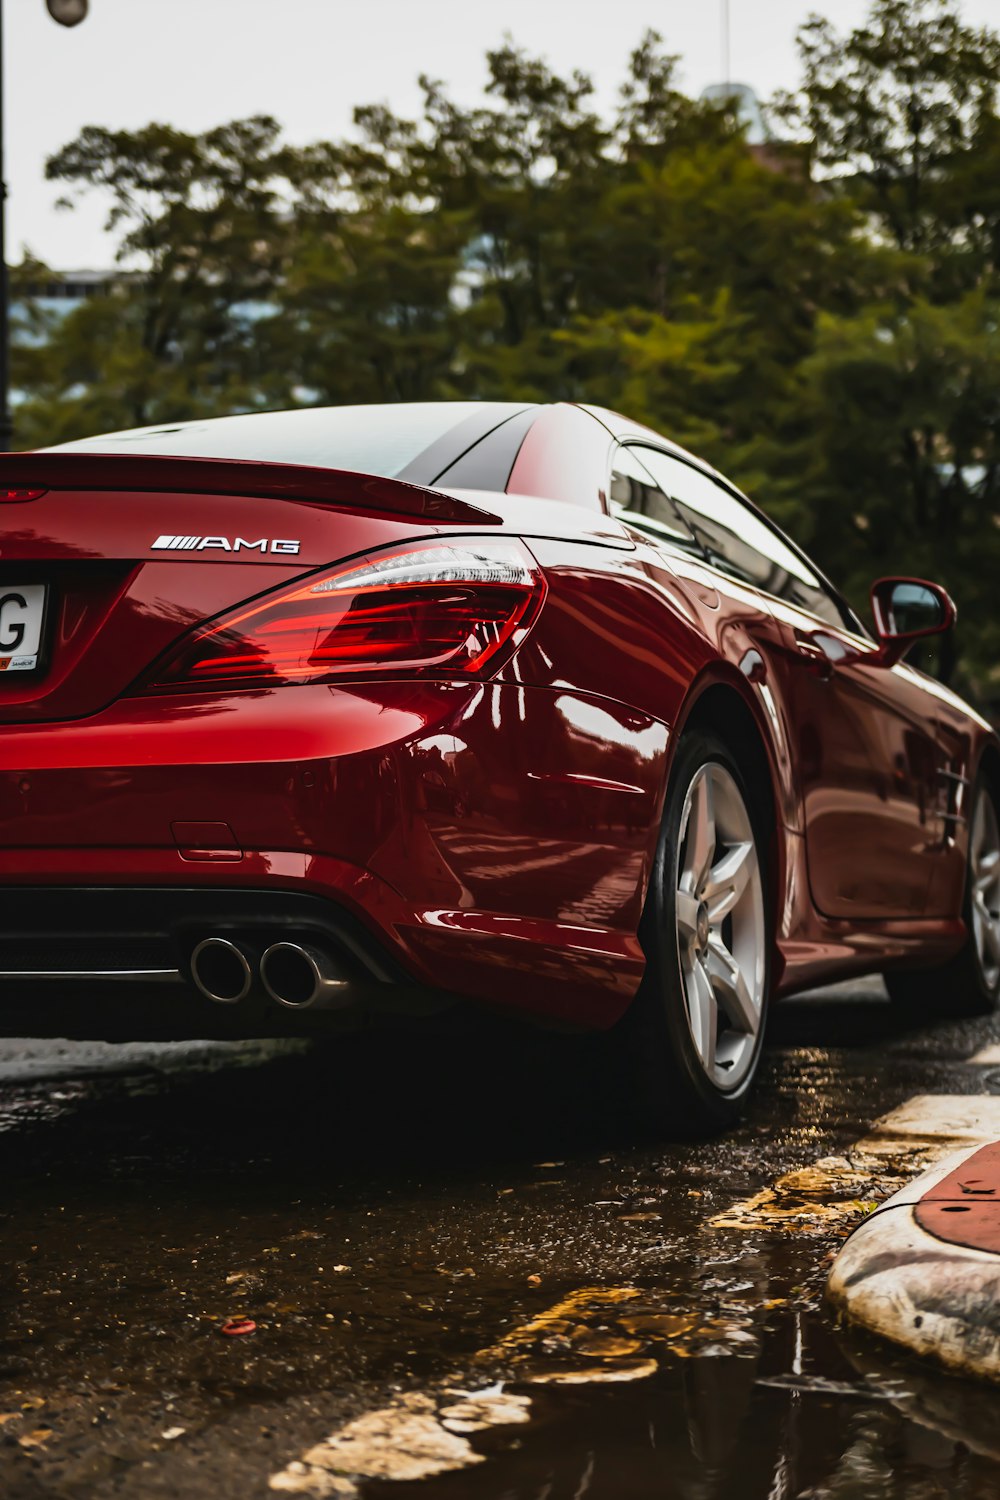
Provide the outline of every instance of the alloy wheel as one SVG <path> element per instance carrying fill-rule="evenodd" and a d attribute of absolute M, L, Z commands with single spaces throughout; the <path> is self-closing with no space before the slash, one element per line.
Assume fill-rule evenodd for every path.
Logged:
<path fill-rule="evenodd" d="M 970 843 L 971 909 L 973 934 L 978 962 L 987 988 L 994 991 L 1000 979 L 1000 834 L 995 807 L 991 796 L 984 789 L 978 798 L 974 813 Z"/>
<path fill-rule="evenodd" d="M 766 929 L 760 861 L 750 815 L 735 779 L 723 765 L 711 761 L 700 767 L 688 787 L 681 820 L 674 903 L 682 984 L 689 1033 L 700 1064 L 713 1084 L 724 1093 L 737 1089 L 753 1065 L 762 1021 L 766 966 Z"/>

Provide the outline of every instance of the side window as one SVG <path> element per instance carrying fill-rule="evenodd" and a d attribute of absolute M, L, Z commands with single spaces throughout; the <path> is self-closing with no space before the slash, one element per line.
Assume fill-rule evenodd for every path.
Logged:
<path fill-rule="evenodd" d="M 676 503 L 662 488 L 631 447 L 619 447 L 614 455 L 609 492 L 609 508 L 613 516 L 643 531 L 656 540 L 679 547 L 686 551 L 700 551 L 691 530 L 682 517 Z"/>
<path fill-rule="evenodd" d="M 808 566 L 770 527 L 721 485 L 687 463 L 654 450 L 643 450 L 642 457 L 659 483 L 675 501 L 682 516 L 714 567 L 741 581 L 805 609 L 833 626 L 857 630 L 856 624 Z"/>

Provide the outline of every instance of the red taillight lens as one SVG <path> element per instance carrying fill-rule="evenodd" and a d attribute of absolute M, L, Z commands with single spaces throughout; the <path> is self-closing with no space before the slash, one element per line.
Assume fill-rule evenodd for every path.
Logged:
<path fill-rule="evenodd" d="M 10 488 L 0 488 L 0 502 L 7 502 L 16 503 L 38 499 L 47 493 L 46 489 Z"/>
<path fill-rule="evenodd" d="M 528 549 L 518 541 L 498 539 L 461 539 L 413 546 L 356 560 L 261 600 L 197 630 L 140 686 L 138 691 L 208 687 L 255 687 L 326 681 L 339 676 L 392 672 L 407 675 L 469 674 L 496 667 L 520 644 L 544 597 L 544 579 Z"/>

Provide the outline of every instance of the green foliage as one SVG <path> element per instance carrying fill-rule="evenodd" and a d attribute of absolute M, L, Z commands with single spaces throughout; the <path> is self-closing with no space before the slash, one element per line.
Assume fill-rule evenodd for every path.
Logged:
<path fill-rule="evenodd" d="M 810 500 L 799 533 L 860 602 L 872 578 L 900 569 L 941 581 L 961 603 L 959 638 L 981 673 L 1000 659 L 1000 620 L 996 608 L 996 579 L 1000 574 L 1000 335 L 996 305 L 983 287 L 944 307 L 920 298 L 907 307 L 867 307 L 853 318 L 824 318 L 818 328 L 816 352 L 802 364 L 801 402 L 808 432 L 798 468 Z"/>
<path fill-rule="evenodd" d="M 71 194 L 103 193 L 127 279 L 61 319 L 25 302 L 15 361 L 18 444 L 26 447 L 107 428 L 264 406 L 463 397 L 587 400 L 622 409 L 703 453 L 751 491 L 864 606 L 870 578 L 888 569 L 941 577 L 961 602 L 960 658 L 941 663 L 975 689 L 1000 696 L 1000 624 L 992 605 L 1000 548 L 1000 120 L 996 107 L 1000 37 L 964 24 L 954 0 L 873 0 L 867 21 L 845 36 L 817 17 L 801 30 L 802 87 L 774 106 L 793 148 L 752 151 L 728 109 L 691 100 L 678 86 L 675 60 L 651 32 L 636 47 L 610 118 L 596 111 L 589 78 L 559 73 L 509 42 L 488 55 L 484 98 L 467 108 L 426 77 L 418 119 L 403 119 L 383 105 L 358 110 L 350 139 L 292 147 L 265 116 L 195 135 L 157 124 L 132 133 L 90 127 L 51 160 L 48 174 Z M 23 287 L 39 281 L 38 266 L 15 269 Z"/>
<path fill-rule="evenodd" d="M 799 32 L 804 78 L 800 95 L 783 101 L 785 118 L 809 132 L 817 161 L 843 178 L 859 202 L 902 249 L 915 250 L 951 250 L 957 229 L 973 227 L 964 205 L 947 190 L 953 172 L 966 174 L 991 136 L 1000 56 L 1000 39 L 992 31 L 965 26 L 952 0 L 874 0 L 866 23 L 842 38 L 828 21 L 814 16 Z"/>

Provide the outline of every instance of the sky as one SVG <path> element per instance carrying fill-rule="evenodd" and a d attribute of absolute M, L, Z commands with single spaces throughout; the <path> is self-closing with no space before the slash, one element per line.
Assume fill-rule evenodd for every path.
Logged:
<path fill-rule="evenodd" d="M 648 27 L 655 27 L 682 61 L 681 83 L 691 92 L 723 79 L 721 15 L 725 0 L 507 0 L 496 6 L 479 0 L 90 0 L 89 18 L 71 30 L 53 23 L 42 0 L 6 0 L 4 44 L 8 259 L 18 260 L 23 246 L 57 269 L 109 266 L 114 245 L 102 228 L 107 205 L 96 199 L 70 211 L 55 209 L 60 188 L 44 179 L 45 159 L 89 123 L 128 130 L 156 120 L 194 131 L 252 113 L 272 113 L 296 142 L 337 137 L 348 130 L 355 105 L 385 100 L 400 114 L 418 107 L 417 76 L 424 71 L 445 82 L 456 97 L 471 104 L 480 95 L 485 76 L 484 53 L 508 34 L 522 47 L 544 55 L 557 70 L 581 69 L 592 76 L 602 105 L 611 106 L 631 50 Z M 798 81 L 795 31 L 812 10 L 834 15 L 841 30 L 860 22 L 868 8 L 865 0 L 730 0 L 732 79 L 753 85 L 763 98 Z M 971 23 L 1000 22 L 1000 0 L 963 0 L 963 12 Z"/>

